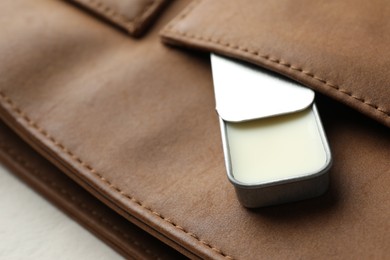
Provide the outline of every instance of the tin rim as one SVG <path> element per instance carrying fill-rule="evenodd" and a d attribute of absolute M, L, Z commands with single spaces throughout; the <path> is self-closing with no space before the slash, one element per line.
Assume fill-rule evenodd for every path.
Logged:
<path fill-rule="evenodd" d="M 332 165 L 332 157 L 326 135 L 322 125 L 318 111 L 315 104 L 313 102 L 312 107 L 316 121 L 317 127 L 318 128 L 322 144 L 323 144 L 326 156 L 326 160 L 324 166 L 318 171 L 314 172 L 304 173 L 295 177 L 289 178 L 283 178 L 278 180 L 272 181 L 262 182 L 251 184 L 244 183 L 239 181 L 234 178 L 232 166 L 230 156 L 230 152 L 227 139 L 226 128 L 226 124 L 224 120 L 219 116 L 220 122 L 221 134 L 223 147 L 224 157 L 227 174 L 229 181 L 235 186 L 240 188 L 249 189 L 254 189 L 272 186 L 290 183 L 311 179 L 318 177 L 324 174 L 329 170 Z"/>

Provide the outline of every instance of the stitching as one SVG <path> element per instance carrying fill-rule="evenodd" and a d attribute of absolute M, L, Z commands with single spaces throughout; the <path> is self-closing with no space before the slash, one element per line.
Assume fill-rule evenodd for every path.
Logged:
<path fill-rule="evenodd" d="M 202 239 L 195 234 L 186 230 L 185 228 L 177 224 L 173 221 L 157 212 L 139 200 L 128 194 L 116 186 L 109 180 L 103 176 L 95 169 L 89 164 L 85 162 L 81 159 L 59 142 L 53 137 L 45 130 L 38 125 L 23 111 L 15 104 L 13 100 L 2 91 L 0 91 L 0 99 L 4 100 L 17 115 L 26 122 L 28 126 L 36 130 L 47 139 L 53 143 L 57 147 L 74 161 L 78 163 L 81 167 L 87 170 L 92 174 L 96 176 L 107 185 L 111 189 L 120 194 L 125 198 L 131 201 L 149 212 L 159 218 L 170 224 L 179 230 L 192 237 L 205 246 L 224 257 L 228 259 L 232 259 L 234 258 L 228 255 L 218 248 L 214 246 L 208 242 Z"/>
<path fill-rule="evenodd" d="M 140 243 L 135 240 L 131 239 L 129 235 L 121 230 L 115 225 L 101 215 L 96 211 L 90 208 L 83 202 L 69 192 L 64 188 L 59 185 L 46 176 L 40 171 L 34 167 L 29 163 L 22 158 L 17 152 L 8 146 L 1 142 L 0 143 L 0 148 L 9 155 L 16 161 L 21 164 L 24 168 L 28 170 L 33 174 L 37 176 L 41 179 L 47 184 L 59 191 L 65 197 L 71 200 L 75 204 L 73 205 L 79 206 L 91 214 L 96 217 L 97 220 L 107 225 L 129 241 L 140 248 L 145 252 L 150 255 L 155 256 L 156 260 L 159 258 L 149 250 L 143 247 Z"/>
<path fill-rule="evenodd" d="M 144 10 L 140 12 L 137 16 L 133 18 L 135 26 L 135 27 L 139 28 L 142 24 L 142 22 L 146 20 L 149 16 L 153 14 L 153 8 L 160 5 L 163 5 L 164 2 L 160 0 L 154 0 L 145 5 Z"/>
<path fill-rule="evenodd" d="M 4 144 L 2 140 L 0 140 L 0 149 L 7 153 L 14 160 L 19 163 L 27 170 L 34 175 L 41 179 L 42 181 L 61 193 L 63 197 L 70 199 L 73 203 L 75 205 L 80 207 L 94 216 L 95 219 L 102 223 L 106 225 L 113 230 L 115 230 L 117 233 L 149 255 L 154 257 L 156 259 L 160 259 L 159 257 L 140 243 L 132 238 L 127 233 L 123 231 L 117 226 L 108 220 L 96 211 L 89 207 L 82 201 L 67 190 L 45 175 L 40 171 L 28 162 L 19 154 L 12 148 Z"/>
<path fill-rule="evenodd" d="M 122 14 L 117 10 L 105 4 L 101 1 L 97 0 L 85 0 L 87 1 L 79 0 L 73 0 L 79 3 L 87 5 L 98 13 L 103 15 L 115 22 L 119 23 L 131 32 L 134 32 L 138 26 L 140 22 L 145 16 L 158 2 L 155 0 L 153 0 L 146 4 L 142 10 L 134 18 L 130 18 Z"/>
<path fill-rule="evenodd" d="M 178 23 L 189 15 L 201 1 L 199 0 L 193 0 L 184 10 L 169 23 L 166 28 L 171 28 L 176 24 Z"/>
<path fill-rule="evenodd" d="M 292 64 L 281 59 L 276 58 L 269 55 L 260 54 L 258 51 L 250 49 L 246 47 L 237 45 L 224 41 L 220 39 L 214 39 L 211 37 L 207 37 L 200 35 L 174 30 L 173 27 L 179 22 L 188 16 L 201 1 L 202 0 L 197 0 L 179 15 L 178 19 L 174 19 L 166 28 L 164 31 L 167 33 L 177 34 L 187 38 L 202 41 L 207 43 L 211 43 L 219 45 L 238 52 L 248 54 L 256 58 L 260 58 L 285 67 L 293 71 L 296 71 L 323 84 L 336 90 L 341 93 L 346 95 L 351 98 L 360 102 L 374 109 L 388 117 L 390 117 L 390 111 L 387 111 L 379 106 L 368 101 L 364 98 L 358 96 L 354 94 L 350 91 L 330 81 L 318 76 L 313 73 L 298 66 Z"/>

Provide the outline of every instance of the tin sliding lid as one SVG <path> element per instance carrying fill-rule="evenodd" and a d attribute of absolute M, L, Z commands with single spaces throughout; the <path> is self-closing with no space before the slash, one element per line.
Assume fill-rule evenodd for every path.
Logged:
<path fill-rule="evenodd" d="M 314 100 L 315 93 L 311 90 L 271 72 L 240 62 L 211 54 L 211 58 L 216 104 L 216 109 L 220 118 L 221 134 L 227 173 L 228 178 L 235 188 L 239 201 L 246 207 L 259 207 L 295 201 L 314 197 L 324 193 L 328 185 L 328 176 L 327 172 L 331 165 L 331 154 Z"/>
<path fill-rule="evenodd" d="M 303 110 L 309 107 L 314 101 L 315 94 L 313 90 L 298 85 L 298 84 L 283 78 L 269 71 L 263 71 L 259 75 L 259 68 L 251 66 L 247 64 L 240 63 L 212 54 L 211 59 L 213 70 L 213 78 L 217 112 L 222 119 L 229 122 L 241 122 L 256 119 L 286 114 Z"/>

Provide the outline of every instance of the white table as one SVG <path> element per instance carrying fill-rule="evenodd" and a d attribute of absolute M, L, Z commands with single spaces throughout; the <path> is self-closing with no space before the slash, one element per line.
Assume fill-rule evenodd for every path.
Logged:
<path fill-rule="evenodd" d="M 7 169 L 0 165 L 0 259 L 86 259 L 121 259 L 121 256 L 77 223 L 51 204 L 14 176 Z"/>

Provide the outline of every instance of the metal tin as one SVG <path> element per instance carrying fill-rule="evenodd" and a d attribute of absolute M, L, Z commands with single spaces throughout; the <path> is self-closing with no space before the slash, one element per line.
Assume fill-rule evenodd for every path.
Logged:
<path fill-rule="evenodd" d="M 279 204 L 307 199 L 321 195 L 327 190 L 328 184 L 328 171 L 331 166 L 332 162 L 330 150 L 315 104 L 313 104 L 313 109 L 316 116 L 319 131 L 326 154 L 327 160 L 323 168 L 318 171 L 310 173 L 303 173 L 302 176 L 287 179 L 277 180 L 261 183 L 255 183 L 251 185 L 240 182 L 234 178 L 230 156 L 229 144 L 226 132 L 226 122 L 220 117 L 221 134 L 226 168 L 229 181 L 234 185 L 238 199 L 243 206 L 250 208 L 260 207 Z"/>
<path fill-rule="evenodd" d="M 234 185 L 239 201 L 243 206 L 251 208 L 260 207 L 296 201 L 319 196 L 327 190 L 328 184 L 328 171 L 331 166 L 332 160 L 330 150 L 317 109 L 314 103 L 314 92 L 291 81 L 281 78 L 257 68 L 221 57 L 213 55 L 212 62 L 214 85 L 216 97 L 217 111 L 220 117 L 220 121 L 222 140 L 228 179 Z M 309 108 L 314 115 L 314 119 L 321 141 L 322 146 L 325 152 L 326 160 L 322 167 L 313 172 L 307 172 L 286 178 L 277 178 L 261 182 L 251 183 L 241 182 L 235 178 L 232 166 L 231 154 L 227 129 L 227 123 L 245 122 L 296 113 Z M 258 104 L 254 97 L 263 97 L 263 102 Z M 272 102 L 266 103 L 269 98 Z M 280 89 L 275 92 L 275 87 Z"/>

